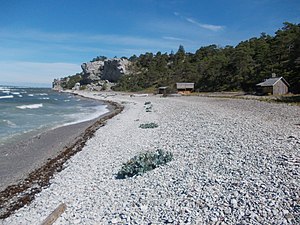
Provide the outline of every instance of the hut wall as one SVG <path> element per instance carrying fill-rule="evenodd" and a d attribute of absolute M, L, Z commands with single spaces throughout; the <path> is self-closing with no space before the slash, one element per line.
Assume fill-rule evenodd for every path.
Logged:
<path fill-rule="evenodd" d="M 264 94 L 273 94 L 273 87 L 271 86 L 263 86 L 265 87 L 261 87 L 261 93 Z"/>
<path fill-rule="evenodd" d="M 288 92 L 288 86 L 281 80 L 279 80 L 273 87 L 273 93 L 274 95 L 278 95 L 287 94 Z"/>

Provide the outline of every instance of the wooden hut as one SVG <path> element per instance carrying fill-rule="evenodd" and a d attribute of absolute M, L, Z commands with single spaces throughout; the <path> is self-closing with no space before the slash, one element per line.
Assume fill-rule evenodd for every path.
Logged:
<path fill-rule="evenodd" d="M 178 93 L 183 94 L 189 94 L 194 91 L 194 83 L 176 83 L 177 91 Z"/>
<path fill-rule="evenodd" d="M 167 94 L 168 90 L 168 87 L 166 86 L 164 87 L 159 87 L 158 90 L 158 94 L 165 94 L 163 95 Z"/>
<path fill-rule="evenodd" d="M 260 83 L 256 85 L 258 94 L 265 94 L 280 95 L 287 94 L 289 85 L 287 81 L 282 77 L 274 77 L 267 79 L 263 82 Z"/>

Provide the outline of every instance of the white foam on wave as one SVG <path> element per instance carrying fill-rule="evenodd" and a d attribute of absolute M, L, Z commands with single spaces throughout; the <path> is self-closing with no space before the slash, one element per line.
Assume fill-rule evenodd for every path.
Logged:
<path fill-rule="evenodd" d="M 6 94 L 10 94 L 10 90 L 2 90 L 2 93 Z"/>
<path fill-rule="evenodd" d="M 20 95 L 20 92 L 11 92 L 11 94 L 16 95 Z"/>
<path fill-rule="evenodd" d="M 8 87 L 0 87 L 0 91 L 4 91 L 3 90 L 5 91 L 8 90 L 12 90 Z"/>
<path fill-rule="evenodd" d="M 5 99 L 14 98 L 14 96 L 12 95 L 8 95 L 6 96 L 0 96 L 0 99 Z"/>
<path fill-rule="evenodd" d="M 39 96 L 47 96 L 49 94 L 45 93 L 39 93 L 35 95 Z"/>
<path fill-rule="evenodd" d="M 43 97 L 38 99 L 45 100 L 49 100 L 51 98 L 47 97 Z"/>
<path fill-rule="evenodd" d="M 35 95 L 31 94 L 28 94 L 28 96 L 33 97 Z"/>
<path fill-rule="evenodd" d="M 2 120 L 4 124 L 10 127 L 16 127 L 16 124 L 9 120 L 4 120 L 6 119 Z"/>
<path fill-rule="evenodd" d="M 107 106 L 98 106 L 100 107 L 96 107 L 96 111 L 93 113 L 88 113 L 82 112 L 84 113 L 78 113 L 71 115 L 68 116 L 76 121 L 73 122 L 65 123 L 64 126 L 75 124 L 88 121 L 95 119 L 104 114 L 110 111 L 107 108 Z"/>
<path fill-rule="evenodd" d="M 22 109 L 35 109 L 43 107 L 43 106 L 42 102 L 41 104 L 34 104 L 26 105 L 16 106 L 17 108 Z"/>
<path fill-rule="evenodd" d="M 20 94 L 20 95 L 17 96 L 21 98 L 24 96 Z"/>

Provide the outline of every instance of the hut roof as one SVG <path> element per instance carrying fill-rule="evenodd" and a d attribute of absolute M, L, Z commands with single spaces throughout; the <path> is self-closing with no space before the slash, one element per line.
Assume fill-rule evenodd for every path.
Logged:
<path fill-rule="evenodd" d="M 282 77 L 276 77 L 274 78 L 270 78 L 265 80 L 265 81 L 258 84 L 257 85 L 257 86 L 261 86 L 265 87 L 269 86 L 273 86 L 280 80 L 281 80 L 288 86 L 289 86 L 288 82 Z"/>
<path fill-rule="evenodd" d="M 157 89 L 164 90 L 168 88 L 168 86 L 162 86 L 164 87 L 160 87 Z"/>
<path fill-rule="evenodd" d="M 194 89 L 194 83 L 176 83 L 177 89 Z"/>

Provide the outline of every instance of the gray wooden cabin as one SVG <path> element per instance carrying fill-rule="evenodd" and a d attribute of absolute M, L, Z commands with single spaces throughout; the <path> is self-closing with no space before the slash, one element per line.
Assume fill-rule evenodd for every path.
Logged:
<path fill-rule="evenodd" d="M 286 94 L 288 93 L 288 89 L 290 85 L 288 83 L 283 77 L 274 77 L 267 79 L 263 82 L 260 83 L 256 85 L 258 94 L 264 94 L 281 95 Z"/>
<path fill-rule="evenodd" d="M 169 90 L 169 87 L 165 86 L 163 87 L 159 87 L 158 90 L 158 94 L 167 94 Z"/>
<path fill-rule="evenodd" d="M 176 83 L 176 85 L 178 93 L 185 94 L 189 94 L 194 91 L 194 83 Z"/>

